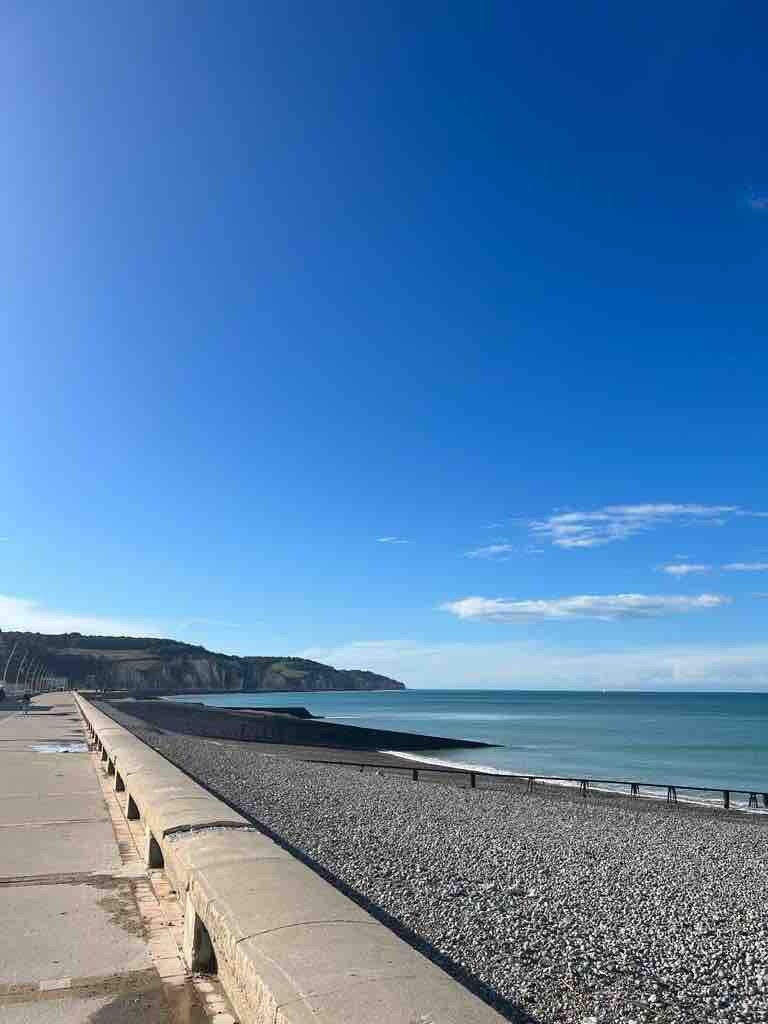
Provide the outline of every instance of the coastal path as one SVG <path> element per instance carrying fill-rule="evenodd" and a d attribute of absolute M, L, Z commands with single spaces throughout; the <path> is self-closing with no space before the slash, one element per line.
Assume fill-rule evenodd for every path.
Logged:
<path fill-rule="evenodd" d="M 173 928 L 177 903 L 161 873 L 146 870 L 131 832 L 110 789 L 99 776 L 72 694 L 60 693 L 37 696 L 27 716 L 12 708 L 0 717 L 0 943 L 0 1019 L 7 1024 L 202 1024 L 209 1020 L 232 1024 L 233 1018 L 218 991 L 205 1006 L 205 994 L 195 988 L 181 960 Z"/>

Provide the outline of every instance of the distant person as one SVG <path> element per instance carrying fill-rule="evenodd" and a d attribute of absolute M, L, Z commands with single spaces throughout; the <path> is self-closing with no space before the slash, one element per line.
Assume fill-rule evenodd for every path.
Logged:
<path fill-rule="evenodd" d="M 21 709 L 23 715 L 28 715 L 31 701 L 31 695 L 28 693 L 24 693 L 20 698 Z"/>

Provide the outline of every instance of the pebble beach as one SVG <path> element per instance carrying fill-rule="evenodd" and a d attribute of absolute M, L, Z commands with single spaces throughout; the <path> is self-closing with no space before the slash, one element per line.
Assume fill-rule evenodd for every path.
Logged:
<path fill-rule="evenodd" d="M 273 756 L 248 744 L 210 740 L 155 730 L 124 712 L 105 706 L 104 710 L 308 860 L 444 967 L 474 989 L 511 1021 L 556 1024 L 622 1024 L 768 1021 L 768 857 L 768 817 L 599 796 L 583 799 L 575 790 L 541 787 L 536 793 L 435 784 L 377 770 L 308 764 L 298 758 Z"/>

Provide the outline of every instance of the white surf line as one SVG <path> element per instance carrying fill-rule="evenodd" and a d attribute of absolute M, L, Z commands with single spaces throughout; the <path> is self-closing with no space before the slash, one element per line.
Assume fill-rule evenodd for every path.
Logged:
<path fill-rule="evenodd" d="M 455 762 L 394 750 L 380 750 L 379 752 L 407 760 L 433 765 L 437 768 L 451 769 L 464 773 L 472 772 L 516 780 L 524 782 L 529 778 L 547 785 L 575 788 L 579 786 L 580 781 L 577 777 L 571 780 L 559 779 L 523 772 L 511 772 L 465 762 Z M 677 802 L 719 810 L 724 810 L 717 796 L 707 797 L 694 797 L 680 793 L 677 798 Z M 666 787 L 658 786 L 648 783 L 639 783 L 647 787 L 646 791 L 640 794 L 640 798 L 667 802 Z M 768 809 L 747 807 L 746 802 L 742 805 L 735 802 L 732 797 L 731 805 L 732 809 L 745 813 L 762 815 L 768 813 Z M 590 790 L 615 796 L 629 798 L 629 794 L 615 788 L 590 784 Z M 630 786 L 631 781 L 615 784 Z M 717 794 L 719 790 L 713 787 L 712 793 Z M 685 786 L 677 786 L 677 790 L 684 790 Z"/>
<path fill-rule="evenodd" d="M 426 763 L 441 768 L 452 769 L 463 772 L 473 772 L 490 774 L 505 777 L 515 777 L 515 773 L 506 772 L 502 770 L 463 762 L 456 762 L 394 750 L 380 750 L 379 752 L 403 759 Z M 527 778 L 524 774 L 522 777 Z"/>

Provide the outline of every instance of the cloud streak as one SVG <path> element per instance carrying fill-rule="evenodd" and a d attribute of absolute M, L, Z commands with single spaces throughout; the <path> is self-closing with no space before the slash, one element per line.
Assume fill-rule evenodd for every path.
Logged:
<path fill-rule="evenodd" d="M 622 505 L 608 506 L 588 512 L 575 511 L 556 514 L 542 520 L 536 520 L 529 523 L 529 529 L 536 539 L 549 540 L 553 545 L 568 549 L 597 547 L 624 540 L 639 533 L 653 529 L 663 524 L 690 525 L 698 522 L 721 526 L 730 516 L 751 514 L 734 505 L 721 505 L 711 506 L 696 504 L 648 503 L 636 505 Z"/>
<path fill-rule="evenodd" d="M 408 685 L 438 688 L 449 687 L 549 689 L 658 689 L 681 690 L 727 689 L 741 691 L 768 690 L 768 644 L 723 647 L 687 645 L 630 648 L 618 651 L 572 650 L 562 651 L 538 647 L 528 642 L 418 644 L 402 640 L 356 641 L 332 647 L 313 647 L 295 653 L 343 668 L 365 668 L 402 680 Z"/>
<path fill-rule="evenodd" d="M 513 545 L 505 543 L 488 545 L 472 550 L 464 552 L 465 557 L 472 559 L 499 560 L 503 560 L 511 554 L 515 550 Z"/>
<path fill-rule="evenodd" d="M 12 630 L 57 634 L 77 632 L 87 634 L 142 637 L 153 637 L 162 635 L 148 625 L 132 621 L 64 612 L 47 608 L 35 601 L 11 596 L 0 595 L 0 621 L 4 630 Z"/>
<path fill-rule="evenodd" d="M 708 564 L 682 563 L 671 563 L 659 566 L 659 570 L 675 577 L 683 577 L 688 575 L 711 572 L 714 567 Z M 763 572 L 768 571 L 768 562 L 732 562 L 719 567 L 722 571 L 737 572 Z"/>
<path fill-rule="evenodd" d="M 675 577 L 683 577 L 691 574 L 706 573 L 711 571 L 712 566 L 707 564 L 683 563 L 673 563 L 660 566 L 660 571 Z"/>
<path fill-rule="evenodd" d="M 481 621 L 512 624 L 539 621 L 578 619 L 591 619 L 606 621 L 645 619 L 670 614 L 713 609 L 730 603 L 730 598 L 714 594 L 702 594 L 695 596 L 679 596 L 649 595 L 628 593 L 612 595 L 580 595 L 544 600 L 517 600 L 471 596 L 455 601 L 443 603 L 438 607 L 464 620 Z"/>
<path fill-rule="evenodd" d="M 377 538 L 377 543 L 388 544 L 403 544 L 407 543 L 407 540 L 398 536 L 385 536 Z"/>

